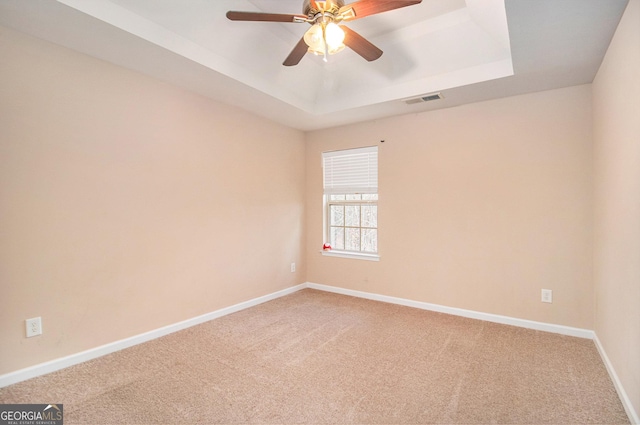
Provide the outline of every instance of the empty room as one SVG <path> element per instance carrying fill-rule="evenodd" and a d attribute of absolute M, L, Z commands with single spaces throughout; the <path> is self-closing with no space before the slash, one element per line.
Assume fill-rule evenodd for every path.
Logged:
<path fill-rule="evenodd" d="M 0 0 L 0 424 L 64 424 L 609 424 L 640 423 L 640 0 Z"/>

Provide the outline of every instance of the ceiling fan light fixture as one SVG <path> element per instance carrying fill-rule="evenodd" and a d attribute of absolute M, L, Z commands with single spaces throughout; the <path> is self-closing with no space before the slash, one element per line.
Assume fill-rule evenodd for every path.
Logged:
<path fill-rule="evenodd" d="M 226 15 L 228 19 L 234 21 L 292 23 L 308 23 L 312 26 L 297 43 L 283 63 L 284 67 L 297 65 L 307 52 L 322 56 L 326 63 L 328 56 L 339 52 L 347 46 L 363 58 L 370 62 L 378 59 L 384 52 L 346 25 L 342 27 L 338 24 L 421 3 L 423 0 L 349 0 L 349 4 L 345 6 L 345 0 L 303 0 L 303 11 L 301 15 L 290 14 L 234 11 L 228 11 Z"/>
<path fill-rule="evenodd" d="M 304 38 L 305 42 L 309 47 L 308 52 L 318 55 L 333 54 L 337 53 L 345 48 L 344 40 L 345 34 L 343 30 L 338 25 L 333 22 L 326 23 L 324 22 L 317 22 L 305 33 Z"/>

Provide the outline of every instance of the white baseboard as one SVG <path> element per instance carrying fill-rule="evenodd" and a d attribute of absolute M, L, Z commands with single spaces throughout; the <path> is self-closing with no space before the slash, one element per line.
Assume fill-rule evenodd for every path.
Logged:
<path fill-rule="evenodd" d="M 307 288 L 411 307 L 486 321 L 582 338 L 593 339 L 627 413 L 632 423 L 640 424 L 640 420 L 611 363 L 594 331 L 590 330 L 527 320 L 428 303 L 325 285 L 308 282 L 224 308 L 219 310 L 138 335 L 78 353 L 23 369 L 0 376 L 0 388 L 84 362 L 185 329 L 229 314 L 237 312 L 298 291 Z"/>
<path fill-rule="evenodd" d="M 590 330 L 527 320 L 456 308 L 388 296 L 307 282 L 306 287 L 323 291 L 330 292 L 362 298 L 412 307 L 432 311 L 492 322 L 559 334 L 589 339 L 593 340 L 611 378 L 631 423 L 640 425 L 640 419 L 620 381 L 603 347 L 594 331 Z"/>
<path fill-rule="evenodd" d="M 595 336 L 594 341 L 599 353 L 612 380 L 615 388 L 619 396 L 631 423 L 636 424 L 640 424 L 640 418 L 634 408 L 629 398 L 620 381 L 618 376 L 603 347 L 596 334 Z"/>
<path fill-rule="evenodd" d="M 307 284 L 302 284 L 243 302 L 193 318 L 108 344 L 64 357 L 5 374 L 0 376 L 0 388 L 29 379 L 46 374 L 118 351 L 126 348 L 152 340 L 190 327 L 236 312 L 246 309 L 271 300 L 290 294 L 305 288 Z"/>
<path fill-rule="evenodd" d="M 590 330 L 546 323 L 474 311 L 406 299 L 359 291 L 307 282 L 306 287 L 319 290 L 362 298 L 406 306 L 426 310 L 492 322 L 565 335 L 589 339 L 594 339 L 594 332 Z"/>

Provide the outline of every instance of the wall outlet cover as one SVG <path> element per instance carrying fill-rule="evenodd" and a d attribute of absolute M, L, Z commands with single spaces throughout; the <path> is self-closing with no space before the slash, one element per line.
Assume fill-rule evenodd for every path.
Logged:
<path fill-rule="evenodd" d="M 41 317 L 37 317 L 35 318 L 27 319 L 26 322 L 26 337 L 31 337 L 39 335 L 43 334 L 42 333 L 42 324 Z"/>

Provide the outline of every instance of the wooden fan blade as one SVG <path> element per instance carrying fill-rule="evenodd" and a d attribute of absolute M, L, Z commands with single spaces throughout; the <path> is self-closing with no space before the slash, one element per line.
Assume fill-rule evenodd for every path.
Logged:
<path fill-rule="evenodd" d="M 308 18 L 303 15 L 279 14 L 264 13 L 258 12 L 249 12 L 233 11 L 229 11 L 226 15 L 229 20 L 236 21 L 251 21 L 274 22 L 299 22 L 299 20 L 305 20 Z"/>
<path fill-rule="evenodd" d="M 304 36 L 294 48 L 286 59 L 283 63 L 284 66 L 294 66 L 298 64 L 303 57 L 308 51 L 308 47 L 304 40 Z"/>
<path fill-rule="evenodd" d="M 350 21 L 372 15 L 421 3 L 422 0 L 361 0 L 344 6 L 339 10 L 339 15 L 342 15 L 344 21 Z"/>
<path fill-rule="evenodd" d="M 344 44 L 349 47 L 361 56 L 368 61 L 373 61 L 379 58 L 384 52 L 357 33 L 346 26 L 342 25 L 341 27 L 344 31 L 345 35 Z"/>

